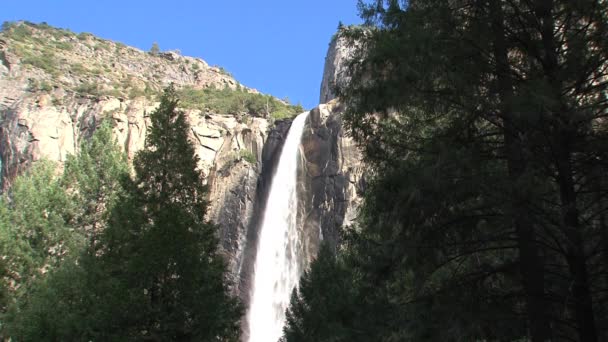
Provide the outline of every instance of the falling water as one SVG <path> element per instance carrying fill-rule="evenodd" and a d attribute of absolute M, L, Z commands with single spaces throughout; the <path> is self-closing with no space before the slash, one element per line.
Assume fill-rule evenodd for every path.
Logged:
<path fill-rule="evenodd" d="M 283 147 L 276 172 L 273 178 L 260 230 L 254 270 L 254 276 L 250 306 L 248 314 L 249 336 L 249 342 L 276 342 L 281 336 L 285 318 L 285 310 L 289 303 L 291 292 L 298 282 L 301 272 L 298 262 L 301 242 L 297 227 L 297 197 L 296 188 L 300 141 L 308 112 L 299 115 L 294 119 Z"/>

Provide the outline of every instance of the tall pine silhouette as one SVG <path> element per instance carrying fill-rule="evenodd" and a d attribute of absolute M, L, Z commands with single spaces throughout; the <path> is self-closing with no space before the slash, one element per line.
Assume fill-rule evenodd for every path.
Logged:
<path fill-rule="evenodd" d="M 125 339 L 173 340 L 185 341 L 238 340 L 241 306 L 230 295 L 224 278 L 225 266 L 218 252 L 217 227 L 205 219 L 207 204 L 201 175 L 197 168 L 198 159 L 188 139 L 189 126 L 183 112 L 177 110 L 178 100 L 173 86 L 165 89 L 159 108 L 150 115 L 151 122 L 146 141 L 146 148 L 137 154 L 134 161 L 135 178 L 125 182 L 125 193 L 118 201 L 112 213 L 105 235 L 101 267 L 104 274 L 112 273 L 115 283 L 106 290 L 121 289 L 106 303 L 115 303 L 118 307 L 103 311 L 113 313 L 104 320 L 111 324 L 103 330 L 117 332 Z"/>

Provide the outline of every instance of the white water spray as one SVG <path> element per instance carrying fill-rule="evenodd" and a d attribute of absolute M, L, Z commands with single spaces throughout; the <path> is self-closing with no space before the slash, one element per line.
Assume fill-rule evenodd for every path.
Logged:
<path fill-rule="evenodd" d="M 285 319 L 285 311 L 289 304 L 291 293 L 298 282 L 302 271 L 299 266 L 301 239 L 297 227 L 297 167 L 300 153 L 299 149 L 301 138 L 308 112 L 298 115 L 293 121 L 282 150 L 277 169 L 272 181 L 259 235 L 250 306 L 248 314 L 249 342 L 277 342 L 282 335 L 282 330 Z"/>

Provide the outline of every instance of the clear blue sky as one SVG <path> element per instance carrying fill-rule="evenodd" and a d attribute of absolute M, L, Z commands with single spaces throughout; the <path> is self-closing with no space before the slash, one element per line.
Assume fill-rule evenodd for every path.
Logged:
<path fill-rule="evenodd" d="M 346 24 L 360 23 L 357 13 L 356 0 L 271 0 L 235 1 L 175 0 L 170 1 L 92 0 L 5 0 L 0 11 L 0 21 L 26 20 L 38 23 L 43 21 L 53 26 L 70 29 L 75 32 L 89 32 L 101 37 L 117 41 L 146 50 L 150 48 L 153 42 L 157 42 L 162 50 L 178 49 L 185 55 L 200 57 L 212 65 L 222 66 L 244 84 L 280 98 L 287 97 L 294 103 L 301 102 L 304 107 L 311 108 L 317 104 L 324 60 L 327 46 L 340 21 Z"/>

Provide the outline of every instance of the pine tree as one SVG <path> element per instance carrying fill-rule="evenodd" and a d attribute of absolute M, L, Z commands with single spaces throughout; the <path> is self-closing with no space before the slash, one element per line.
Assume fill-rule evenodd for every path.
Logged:
<path fill-rule="evenodd" d="M 322 244 L 319 253 L 309 269 L 301 277 L 298 288 L 294 289 L 286 316 L 284 331 L 282 342 L 344 341 L 368 341 L 370 337 L 359 334 L 360 330 L 356 328 L 357 313 L 365 303 L 360 300 L 358 289 L 351 274 L 350 275 L 343 261 L 338 259 L 328 244 Z"/>
<path fill-rule="evenodd" d="M 150 54 L 156 56 L 160 53 L 160 49 L 158 43 L 154 41 L 149 51 Z"/>
<path fill-rule="evenodd" d="M 117 200 L 104 236 L 103 255 L 100 260 L 102 274 L 112 274 L 119 290 L 111 290 L 100 295 L 110 294 L 107 303 L 121 303 L 115 308 L 105 306 L 113 314 L 107 316 L 106 326 L 101 329 L 103 338 L 195 341 L 238 340 L 241 309 L 236 300 L 230 296 L 225 279 L 225 265 L 218 252 L 217 227 L 205 220 L 207 204 L 204 198 L 206 193 L 200 173 L 197 169 L 198 159 L 188 139 L 189 126 L 183 112 L 177 110 L 178 100 L 173 87 L 169 87 L 162 97 L 160 105 L 150 116 L 151 124 L 147 136 L 145 149 L 137 154 L 134 161 L 135 179 L 125 183 L 126 192 Z"/>
<path fill-rule="evenodd" d="M 519 1 L 507 2 L 453 1 L 409 1 L 405 7 L 401 2 L 377 0 L 359 4 L 369 27 L 343 30 L 346 37 L 355 38 L 361 48 L 348 68 L 353 81 L 338 91 L 348 108 L 344 118 L 351 134 L 359 142 L 375 172 L 366 197 L 361 223 L 361 243 L 353 247 L 362 258 L 353 271 L 365 274 L 382 285 L 375 291 L 391 302 L 403 302 L 400 322 L 386 327 L 398 336 L 422 340 L 505 340 L 522 338 L 537 341 L 560 339 L 595 341 L 607 332 L 594 322 L 605 319 L 606 246 L 603 242 L 607 193 L 600 170 L 606 170 L 606 150 L 601 142 L 605 137 L 607 41 L 606 3 L 601 1 Z"/>
<path fill-rule="evenodd" d="M 52 219 L 59 207 L 65 212 L 62 220 L 64 227 L 59 245 L 67 246 L 64 241 L 78 241 L 78 245 L 71 243 L 69 253 L 62 252 L 60 262 L 50 263 L 44 269 L 44 274 L 35 274 L 31 282 L 25 277 L 14 279 L 13 287 L 20 287 L 23 295 L 7 297 L 13 301 L 5 327 L 13 338 L 25 341 L 68 340 L 84 340 L 89 326 L 93 326 L 90 315 L 91 309 L 95 307 L 94 289 L 96 285 L 93 277 L 92 256 L 96 255 L 95 245 L 97 237 L 105 227 L 107 208 L 111 208 L 117 195 L 122 190 L 119 181 L 124 177 L 128 177 L 128 168 L 125 155 L 112 139 L 110 125 L 106 121 L 96 130 L 91 139 L 83 142 L 77 155 L 68 157 L 61 177 L 55 177 L 56 166 L 45 163 L 35 166 L 31 173 L 25 175 L 30 182 L 42 176 L 42 182 L 36 182 L 34 187 L 24 186 L 30 183 L 19 179 L 12 190 L 11 201 L 13 205 L 8 208 L 0 202 L 0 217 L 9 217 L 1 214 L 3 206 L 8 215 L 17 210 L 28 214 L 29 220 L 23 229 L 32 232 L 40 224 L 45 230 L 54 230 L 53 235 L 58 233 Z M 33 263 L 35 254 L 30 247 L 34 241 L 19 234 L 14 231 L 3 231 L 2 245 L 11 246 L 10 258 L 5 259 L 8 265 L 16 265 L 15 260 L 32 260 L 26 264 L 38 265 Z M 40 204 L 46 212 L 46 219 L 39 224 L 31 220 L 37 217 L 22 208 L 28 208 L 37 212 L 41 208 L 30 204 L 47 197 L 48 189 L 53 189 L 56 195 Z M 7 276 L 18 272 L 14 268 Z"/>
<path fill-rule="evenodd" d="M 126 156 L 112 137 L 112 129 L 109 121 L 104 121 L 89 140 L 85 141 L 81 144 L 79 153 L 75 156 L 69 156 L 65 164 L 62 182 L 66 188 L 70 188 L 73 199 L 78 205 L 76 216 L 73 223 L 80 231 L 88 237 L 90 250 L 94 250 L 97 238 L 105 226 L 107 218 L 107 208 L 112 208 L 117 197 L 121 190 L 120 182 L 124 177 L 128 177 L 129 169 Z"/>
<path fill-rule="evenodd" d="M 20 317 L 21 307 L 30 300 L 31 291 L 36 287 L 40 279 L 44 279 L 46 275 L 64 261 L 79 253 L 84 243 L 84 237 L 71 229 L 69 224 L 74 216 L 75 206 L 61 184 L 56 174 L 57 165 L 49 161 L 41 160 L 24 174 L 17 177 L 9 192 L 0 199 L 0 275 L 0 291 L 2 295 L 0 306 L 0 334 L 6 337 L 7 325 Z"/>

